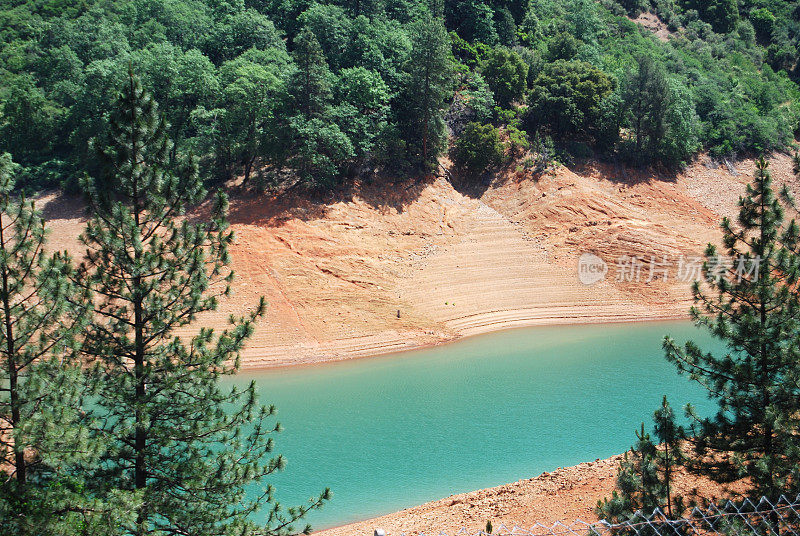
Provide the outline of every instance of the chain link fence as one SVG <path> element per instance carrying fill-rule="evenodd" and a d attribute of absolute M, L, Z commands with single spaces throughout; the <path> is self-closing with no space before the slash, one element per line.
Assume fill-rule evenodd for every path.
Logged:
<path fill-rule="evenodd" d="M 611 524 L 603 521 L 588 523 L 579 520 L 569 525 L 560 523 L 549 526 L 540 524 L 529 527 L 498 525 L 490 533 L 463 528 L 455 532 L 427 532 L 401 533 L 396 536 L 698 536 L 714 535 L 737 536 L 800 536 L 800 495 L 791 499 L 783 496 L 773 502 L 765 497 L 757 501 L 747 500 L 740 502 L 730 501 L 705 508 L 694 508 L 685 518 L 671 519 L 659 508 L 649 515 L 639 512 L 629 521 L 619 524 Z M 395 536 L 379 529 L 374 532 L 375 536 Z"/>

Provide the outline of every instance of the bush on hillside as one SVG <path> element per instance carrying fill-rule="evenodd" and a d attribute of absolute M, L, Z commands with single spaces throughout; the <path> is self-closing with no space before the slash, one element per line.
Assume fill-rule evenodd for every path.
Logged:
<path fill-rule="evenodd" d="M 452 157 L 455 164 L 458 168 L 470 174 L 478 174 L 486 170 L 491 166 L 501 164 L 504 154 L 504 148 L 499 136 L 499 130 L 491 125 L 472 122 L 467 125 L 461 136 L 455 143 L 452 150 Z"/>

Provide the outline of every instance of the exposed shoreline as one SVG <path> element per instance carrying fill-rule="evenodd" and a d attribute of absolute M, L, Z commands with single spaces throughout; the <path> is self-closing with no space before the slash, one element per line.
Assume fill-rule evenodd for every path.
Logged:
<path fill-rule="evenodd" d="M 401 356 L 407 353 L 442 347 L 467 340 L 475 337 L 537 327 L 574 326 L 637 324 L 645 323 L 650 324 L 664 323 L 690 320 L 690 316 L 686 314 L 675 314 L 677 315 L 641 316 L 618 319 L 610 319 L 602 317 L 564 318 L 539 319 L 526 323 L 522 323 L 518 325 L 494 327 L 448 338 L 433 342 L 421 342 L 417 344 L 412 344 L 401 350 L 390 350 L 367 355 L 357 352 L 350 354 L 342 354 L 328 358 L 322 357 L 317 361 L 269 365 L 263 365 L 244 358 L 238 372 L 242 373 L 268 371 L 290 370 L 331 365 L 335 363 L 384 358 L 391 356 Z"/>
<path fill-rule="evenodd" d="M 720 217 L 734 213 L 739 193 L 743 191 L 754 163 L 744 160 L 735 174 L 703 158 L 680 175 L 660 175 L 650 170 L 622 170 L 596 161 L 538 176 L 508 169 L 484 190 L 430 176 L 393 185 L 357 184 L 347 193 L 324 201 L 305 197 L 238 194 L 231 199 L 230 221 L 236 238 L 230 252 L 235 276 L 232 295 L 220 301 L 218 310 L 199 314 L 196 323 L 177 330 L 176 335 L 192 338 L 200 325 L 219 330 L 227 328 L 229 317 L 243 315 L 265 297 L 269 307 L 241 354 L 241 369 L 247 371 L 318 364 L 425 349 L 475 335 L 522 327 L 686 319 L 691 300 L 690 284 L 673 278 L 629 281 L 615 278 L 615 259 L 630 255 L 645 260 L 700 255 L 708 242 L 718 242 Z M 36 199 L 50 230 L 50 245 L 79 257 L 84 248 L 77 239 L 86 222 L 82 200 L 49 193 Z M 578 280 L 578 258 L 588 252 L 608 262 L 609 276 L 589 287 Z M 793 178 L 791 157 L 777 155 L 771 160 L 777 182 Z"/>
<path fill-rule="evenodd" d="M 498 486 L 455 495 L 371 519 L 313 532 L 317 536 L 372 536 L 375 529 L 384 529 L 388 536 L 434 534 L 456 535 L 464 527 L 468 534 L 474 534 L 485 528 L 487 521 L 491 520 L 495 530 L 504 524 L 510 533 L 515 526 L 526 529 L 536 526 L 551 527 L 559 522 L 569 526 L 578 522 L 592 523 L 599 520 L 594 511 L 597 502 L 609 497 L 616 486 L 617 470 L 623 454 L 542 473 L 538 476 Z M 674 488 L 678 494 L 688 498 L 696 494 L 705 498 L 717 497 L 723 493 L 723 487 L 706 479 L 681 471 L 676 477 Z M 731 491 L 736 492 L 738 485 Z"/>

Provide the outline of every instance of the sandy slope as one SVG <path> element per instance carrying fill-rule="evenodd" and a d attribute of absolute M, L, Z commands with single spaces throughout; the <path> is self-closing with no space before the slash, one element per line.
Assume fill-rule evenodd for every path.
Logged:
<path fill-rule="evenodd" d="M 312 363 L 378 354 L 437 343 L 491 330 L 548 323 L 568 323 L 673 318 L 685 315 L 689 302 L 688 284 L 674 280 L 649 282 L 644 270 L 640 282 L 615 282 L 615 260 L 621 255 L 672 259 L 701 252 L 706 242 L 719 240 L 717 225 L 721 215 L 731 213 L 753 167 L 751 162 L 742 162 L 737 173 L 715 168 L 704 159 L 679 176 L 660 176 L 597 164 L 538 177 L 511 170 L 483 191 L 453 187 L 444 177 L 395 185 L 358 185 L 352 194 L 323 203 L 301 198 L 234 197 L 230 215 L 237 238 L 231 254 L 237 276 L 234 296 L 199 320 L 206 325 L 224 327 L 230 314 L 241 314 L 264 294 L 270 310 L 243 354 L 245 368 Z M 76 238 L 83 225 L 80 201 L 48 195 L 39 199 L 51 230 L 51 246 L 82 252 Z M 608 279 L 590 288 L 578 282 L 577 259 L 584 251 L 596 254 L 611 264 Z M 773 163 L 777 179 L 790 177 L 790 158 L 778 155 Z"/>

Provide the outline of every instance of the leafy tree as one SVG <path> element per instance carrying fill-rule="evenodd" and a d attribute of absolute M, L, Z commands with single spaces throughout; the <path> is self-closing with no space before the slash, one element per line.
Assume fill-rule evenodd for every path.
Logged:
<path fill-rule="evenodd" d="M 477 174 L 481 173 L 491 166 L 501 164 L 504 154 L 504 147 L 500 140 L 498 128 L 491 126 L 472 122 L 468 124 L 452 149 L 452 155 L 455 165 L 471 174 Z"/>
<path fill-rule="evenodd" d="M 293 54 L 296 68 L 290 80 L 290 91 L 296 107 L 300 110 L 299 114 L 290 119 L 289 123 L 293 138 L 294 157 L 292 163 L 302 179 L 309 183 L 330 187 L 341 174 L 343 165 L 355 155 L 352 142 L 337 124 L 333 123 L 332 88 L 335 79 L 328 67 L 320 46 L 313 33 L 307 27 L 297 37 Z M 346 118 L 342 112 L 339 119 L 344 122 Z"/>
<path fill-rule="evenodd" d="M 467 104 L 472 112 L 473 119 L 479 123 L 486 123 L 493 117 L 495 102 L 493 92 L 483 77 L 478 73 L 472 73 L 467 80 L 468 86 L 464 93 L 467 100 Z"/>
<path fill-rule="evenodd" d="M 750 14 L 749 19 L 752 23 L 758 37 L 763 41 L 769 41 L 772 35 L 776 22 L 776 18 L 772 12 L 767 8 L 754 9 Z"/>
<path fill-rule="evenodd" d="M 672 166 L 681 165 L 687 161 L 700 148 L 699 135 L 699 123 L 691 95 L 687 89 L 674 80 L 669 80 L 669 104 L 665 118 L 665 131 L 656 155 L 664 164 Z"/>
<path fill-rule="evenodd" d="M 341 177 L 344 165 L 355 156 L 355 150 L 351 141 L 337 124 L 328 123 L 318 118 L 307 119 L 300 115 L 293 118 L 290 123 L 292 130 L 295 134 L 295 166 L 301 178 L 308 183 L 329 188 L 335 185 L 337 180 Z"/>
<path fill-rule="evenodd" d="M 676 424 L 675 417 L 671 407 L 664 396 L 661 407 L 654 413 L 654 442 L 642 423 L 641 430 L 636 433 L 637 441 L 621 462 L 617 477 L 617 490 L 613 491 L 611 497 L 598 502 L 596 513 L 600 518 L 615 524 L 631 520 L 640 512 L 644 515 L 649 515 L 657 508 L 661 509 L 669 519 L 674 519 L 682 515 L 684 508 L 683 499 L 675 494 L 673 486 L 676 470 L 681 467 L 685 459 L 681 445 L 684 435 L 683 429 Z"/>
<path fill-rule="evenodd" d="M 629 15 L 635 17 L 648 8 L 650 4 L 650 0 L 616 0 L 626 11 Z"/>
<path fill-rule="evenodd" d="M 587 138 L 594 139 L 602 115 L 601 105 L 605 98 L 609 96 L 614 88 L 614 82 L 609 76 L 587 63 L 578 61 L 566 61 L 561 60 L 546 65 L 536 79 L 528 97 L 529 107 L 527 122 L 531 131 L 544 127 L 549 128 L 554 134 L 563 137 L 571 133 L 585 132 Z"/>
<path fill-rule="evenodd" d="M 164 105 L 166 118 L 168 122 L 170 136 L 174 143 L 170 158 L 171 163 L 176 163 L 179 144 L 190 134 L 190 115 L 199 105 L 207 105 L 220 94 L 220 81 L 215 67 L 209 58 L 196 49 L 182 51 L 176 47 L 165 44 L 158 44 L 147 48 L 139 53 L 140 58 L 137 62 L 144 82 L 148 87 L 153 88 L 154 97 Z M 240 56 L 247 56 L 249 51 Z"/>
<path fill-rule="evenodd" d="M 411 51 L 411 43 L 408 35 L 404 28 L 395 20 L 369 19 L 362 16 L 356 18 L 353 23 L 353 35 L 349 43 L 344 63 L 349 66 L 359 66 L 378 72 L 393 94 L 397 93 L 401 88 L 404 76 L 404 66 Z"/>
<path fill-rule="evenodd" d="M 244 173 L 242 187 L 247 184 L 258 158 L 275 161 L 281 161 L 287 142 L 281 138 L 285 124 L 279 119 L 287 97 L 287 73 L 292 63 L 284 49 L 280 47 L 263 51 L 253 49 L 222 65 L 220 69 L 220 80 L 223 85 L 222 94 L 221 112 L 218 116 L 220 131 L 227 134 L 223 141 L 227 144 L 227 151 L 222 153 L 230 155 L 231 163 L 241 165 Z M 229 178 L 236 168 L 229 166 Z"/>
<path fill-rule="evenodd" d="M 452 93 L 451 83 L 452 69 L 450 61 L 450 43 L 444 27 L 441 23 L 428 15 L 411 26 L 412 50 L 406 66 L 407 79 L 402 92 L 398 121 L 411 163 L 429 166 L 443 148 L 445 141 L 443 114 L 446 104 Z"/>
<path fill-rule="evenodd" d="M 512 157 L 519 157 L 527 151 L 531 146 L 529 137 L 525 131 L 519 128 L 519 120 L 515 120 L 506 127 L 506 133 L 508 137 L 508 143 L 510 151 Z"/>
<path fill-rule="evenodd" d="M 85 388 L 85 377 L 75 356 L 77 334 L 86 323 L 88 302 L 74 299 L 80 295 L 69 281 L 71 262 L 64 254 L 45 254 L 46 233 L 42 217 L 32 202 L 24 198 L 16 202 L 11 199 L 15 170 L 8 153 L 0 155 L 0 485 L 0 526 L 14 535 L 77 534 L 81 525 L 97 534 L 114 534 L 125 520 L 124 513 L 114 510 L 112 502 L 83 494 L 83 475 L 77 468 L 97 461 L 102 445 L 87 441 L 87 427 L 81 411 L 81 403 Z"/>
<path fill-rule="evenodd" d="M 320 45 L 320 50 L 324 51 L 327 62 L 332 68 L 337 69 L 344 66 L 345 54 L 352 35 L 352 21 L 341 7 L 329 4 L 325 5 L 314 3 L 309 9 L 302 13 L 299 20 L 303 26 L 312 32 Z"/>
<path fill-rule="evenodd" d="M 741 199 L 737 225 L 725 218 L 722 223 L 725 256 L 719 254 L 716 247 L 708 245 L 703 272 L 707 282 L 694 284 L 695 307 L 690 310 L 695 322 L 727 345 L 727 352 L 721 355 L 705 352 L 691 340 L 681 347 L 668 337 L 663 341 L 667 359 L 706 388 L 719 407 L 717 414 L 706 419 L 693 414 L 692 436 L 697 455 L 689 467 L 722 483 L 730 483 L 746 476 L 752 481 L 752 494 L 776 497 L 784 493 L 796 493 L 797 482 L 792 476 L 800 461 L 795 447 L 800 386 L 797 375 L 798 351 L 798 295 L 795 290 L 800 268 L 800 231 L 794 220 L 784 225 L 784 209 L 774 195 L 767 163 L 762 159 L 758 161 L 754 180 Z"/>
<path fill-rule="evenodd" d="M 707 22 L 711 24 L 715 32 L 722 33 L 728 33 L 734 30 L 739 17 L 738 5 L 737 0 L 689 0 L 683 2 L 686 9 L 692 9 L 697 10 L 703 19 Z"/>
<path fill-rule="evenodd" d="M 461 37 L 470 42 L 480 42 L 489 45 L 496 45 L 499 41 L 497 30 L 495 26 L 493 9 L 485 3 L 478 1 L 457 0 L 445 2 L 444 9 L 444 15 L 448 27 L 454 29 Z"/>
<path fill-rule="evenodd" d="M 33 78 L 29 75 L 24 75 L 15 79 L 10 88 L 9 95 L 3 106 L 0 121 L 0 149 L 15 154 L 22 164 L 27 165 L 43 162 L 52 148 L 52 140 L 54 136 L 57 110 L 46 98 L 43 91 L 35 85 Z"/>
<path fill-rule="evenodd" d="M 550 62 L 555 62 L 559 60 L 564 60 L 566 61 L 574 59 L 578 52 L 579 48 L 579 42 L 572 34 L 565 32 L 561 32 L 551 39 L 547 47 L 546 59 Z"/>
<path fill-rule="evenodd" d="M 505 7 L 495 10 L 495 25 L 500 43 L 506 46 L 513 46 L 517 44 L 517 29 L 515 20 L 510 10 Z"/>
<path fill-rule="evenodd" d="M 587 43 L 594 42 L 603 27 L 603 24 L 597 13 L 598 3 L 590 0 L 570 0 L 567 5 L 565 19 L 571 24 L 572 33 L 580 42 Z"/>
<path fill-rule="evenodd" d="M 322 117 L 326 112 L 332 95 L 331 90 L 332 77 L 320 45 L 313 32 L 306 27 L 298 36 L 295 41 L 295 48 L 292 54 L 296 68 L 290 80 L 291 94 L 294 100 L 294 104 L 307 119 Z"/>
<path fill-rule="evenodd" d="M 492 90 L 496 100 L 500 106 L 508 107 L 514 101 L 521 98 L 524 94 L 527 84 L 527 78 L 528 66 L 519 55 L 512 51 L 502 48 L 492 49 L 482 67 L 482 73 Z"/>
<path fill-rule="evenodd" d="M 92 214 L 82 238 L 88 249 L 83 262 L 78 266 L 75 281 L 94 295 L 95 317 L 87 331 L 82 351 L 88 361 L 98 361 L 96 405 L 91 412 L 99 421 L 92 435 L 109 443 L 110 449 L 89 481 L 94 489 L 136 491 L 142 498 L 134 512 L 135 522 L 127 533 L 139 536 L 155 533 L 231 534 L 283 534 L 311 508 L 319 507 L 328 492 L 304 507 L 281 512 L 265 479 L 284 464 L 280 456 L 268 460 L 273 445 L 270 434 L 278 428 L 267 423 L 275 411 L 257 403 L 254 384 L 243 390 L 223 390 L 218 379 L 238 370 L 238 352 L 254 330 L 254 323 L 264 310 L 263 300 L 253 312 L 231 320 L 232 326 L 218 335 L 205 328 L 189 340 L 176 337 L 176 329 L 190 324 L 200 312 L 216 309 L 218 297 L 229 293 L 228 247 L 233 238 L 225 218 L 227 198 L 218 193 L 204 222 L 182 217 L 186 209 L 205 199 L 205 193 L 192 162 L 175 169 L 167 166 L 170 143 L 156 105 L 130 72 L 115 106 L 106 143 L 96 142 L 102 173 L 98 180 L 84 181 Z M 250 515 L 269 505 L 266 526 L 260 527 L 250 519 Z M 262 494 L 245 494 L 245 486 L 261 484 Z"/>
<path fill-rule="evenodd" d="M 282 42 L 281 36 L 274 24 L 268 17 L 252 9 L 243 9 L 234 11 L 223 16 L 221 21 L 213 27 L 213 32 L 204 49 L 207 56 L 216 64 L 233 59 L 252 48 L 264 50 L 277 46 Z"/>
<path fill-rule="evenodd" d="M 341 70 L 334 87 L 335 102 L 341 103 L 331 111 L 335 122 L 352 143 L 354 155 L 362 162 L 373 150 L 380 134 L 386 128 L 389 109 L 390 91 L 379 74 L 361 67 L 355 67 Z"/>

